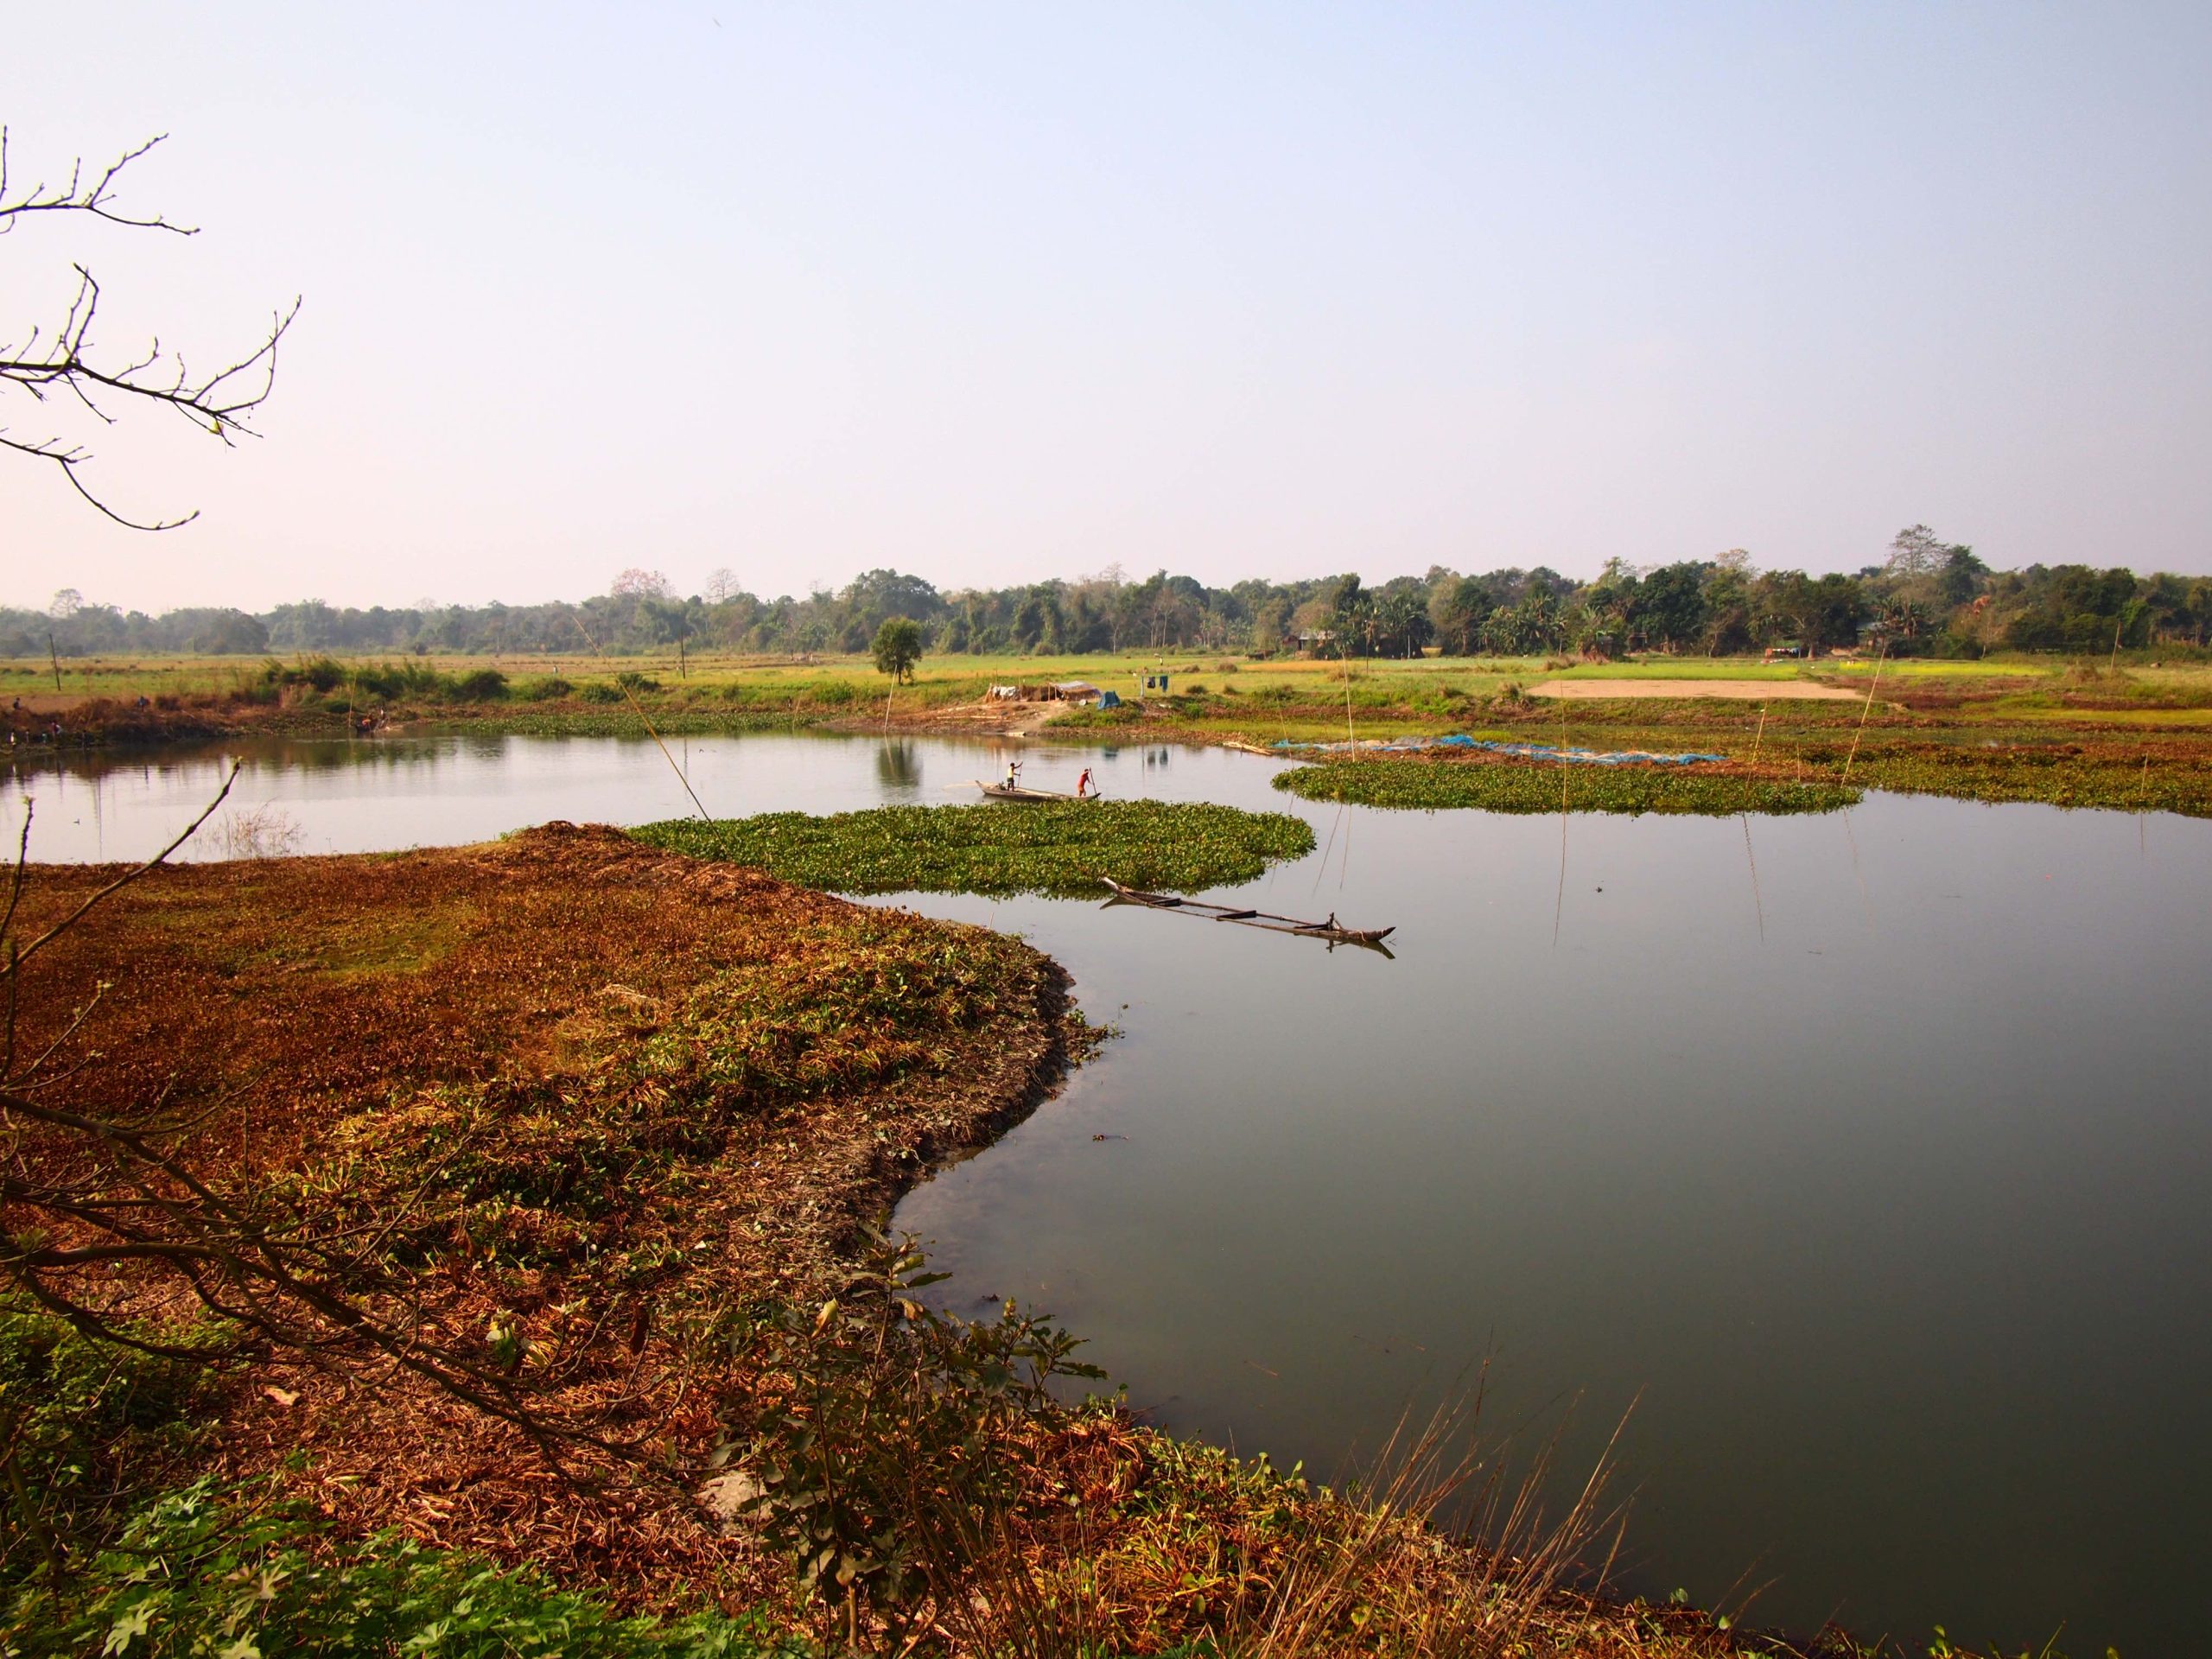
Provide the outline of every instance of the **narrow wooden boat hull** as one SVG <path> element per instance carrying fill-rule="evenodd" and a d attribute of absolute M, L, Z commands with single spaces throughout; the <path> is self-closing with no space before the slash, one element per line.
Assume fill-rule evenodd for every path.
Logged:
<path fill-rule="evenodd" d="M 1045 791 L 1020 786 L 1010 787 L 978 782 L 977 786 L 986 798 L 1011 801 L 1066 801 L 1079 800 L 1094 801 L 1102 798 L 1096 795 L 1079 796 L 1069 793 Z"/>
<path fill-rule="evenodd" d="M 1346 928 L 1329 922 L 1318 923 L 1246 909 L 1136 889 L 1103 876 L 1101 880 L 1115 895 L 1108 901 L 1179 912 L 1203 919 L 1228 922 L 1281 932 L 1385 950 L 1384 941 L 1395 931 L 1394 927 L 1370 930 Z"/>

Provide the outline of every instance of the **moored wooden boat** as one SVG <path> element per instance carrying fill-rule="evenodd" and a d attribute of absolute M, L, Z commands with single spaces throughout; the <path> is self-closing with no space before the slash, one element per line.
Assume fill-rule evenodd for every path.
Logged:
<path fill-rule="evenodd" d="M 1383 943 L 1395 928 L 1351 929 L 1337 922 L 1333 913 L 1325 921 L 1318 922 L 1138 889 L 1103 876 L 1101 880 L 1115 895 L 1108 903 L 1124 903 L 1179 912 L 1204 919 L 1230 922 L 1274 931 L 1386 950 Z"/>

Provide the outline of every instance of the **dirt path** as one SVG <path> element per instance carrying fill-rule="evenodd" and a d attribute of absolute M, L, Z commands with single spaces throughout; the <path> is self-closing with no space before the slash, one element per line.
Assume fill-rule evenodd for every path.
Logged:
<path fill-rule="evenodd" d="M 1611 680 L 1551 680 L 1531 688 L 1529 696 L 1564 700 L 1626 700 L 1706 698 L 1748 701 L 1810 700 L 1858 702 L 1865 695 L 1853 690 L 1799 681 L 1765 682 L 1666 678 Z"/>

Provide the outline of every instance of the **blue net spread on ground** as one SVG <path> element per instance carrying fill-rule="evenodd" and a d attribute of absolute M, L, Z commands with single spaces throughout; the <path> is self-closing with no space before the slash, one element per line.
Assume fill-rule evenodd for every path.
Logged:
<path fill-rule="evenodd" d="M 1336 741 L 1278 741 L 1273 749 L 1287 753 L 1410 753 L 1440 748 L 1478 750 L 1536 760 L 1587 765 L 1683 765 L 1724 762 L 1728 757 L 1716 753 L 1661 753 L 1644 751 L 1605 752 L 1538 743 L 1481 740 L 1466 735 Z"/>

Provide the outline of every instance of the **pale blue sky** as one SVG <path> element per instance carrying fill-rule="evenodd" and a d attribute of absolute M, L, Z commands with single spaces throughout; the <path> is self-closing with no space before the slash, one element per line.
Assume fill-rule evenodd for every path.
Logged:
<path fill-rule="evenodd" d="M 888 563 L 952 587 L 1164 564 L 1209 580 L 1547 563 L 1573 574 L 1748 547 L 1760 565 L 1854 569 L 1921 520 L 2002 565 L 2075 559 L 2212 572 L 2212 11 L 2191 5 L 1053 6 L 112 4 L 81 0 L 9 17 L 0 95 L 21 175 L 169 131 L 128 198 L 205 227 L 193 241 L 48 225 L 0 240 L 0 339 L 62 299 L 72 257 L 102 276 L 118 350 L 153 327 L 201 358 L 249 336 L 275 302 L 307 298 L 257 446 L 232 455 L 182 429 L 101 433 L 102 485 L 126 508 L 204 511 L 184 531 L 138 537 L 100 522 L 45 470 L 0 455 L 0 600 L 40 602 L 63 584 L 124 603 L 533 600 L 597 591 L 623 565 L 660 567 L 688 591 L 723 564 L 760 592 L 798 591 Z M 0 417 L 20 435 L 40 423 L 9 397 Z"/>

